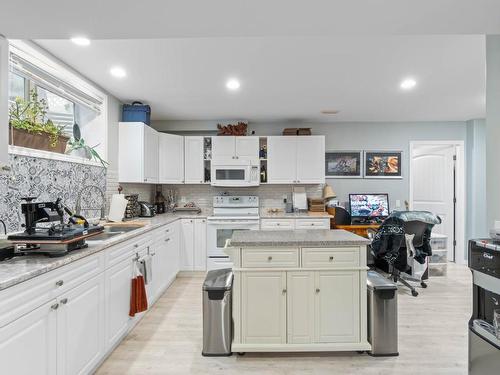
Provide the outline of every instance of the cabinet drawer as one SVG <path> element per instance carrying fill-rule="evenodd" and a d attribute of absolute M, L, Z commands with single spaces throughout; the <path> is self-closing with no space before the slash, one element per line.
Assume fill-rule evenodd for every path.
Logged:
<path fill-rule="evenodd" d="M 261 220 L 261 229 L 266 230 L 293 230 L 295 226 L 294 223 L 294 219 L 265 219 Z"/>
<path fill-rule="evenodd" d="M 296 219 L 295 225 L 296 229 L 329 229 L 330 227 L 330 223 L 329 219 Z"/>
<path fill-rule="evenodd" d="M 359 265 L 359 248 L 355 247 L 347 247 L 343 248 L 302 248 L 302 263 L 304 268 L 323 268 L 346 267 L 355 267 Z"/>
<path fill-rule="evenodd" d="M 260 248 L 258 249 L 242 249 L 242 267 L 257 268 L 289 267 L 298 267 L 299 263 L 299 258 L 298 249 L 295 248 L 291 249 Z"/>

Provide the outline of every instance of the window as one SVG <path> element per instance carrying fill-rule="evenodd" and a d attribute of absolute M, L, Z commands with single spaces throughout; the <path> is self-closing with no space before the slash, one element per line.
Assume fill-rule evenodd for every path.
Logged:
<path fill-rule="evenodd" d="M 70 136 L 72 135 L 72 129 L 75 122 L 75 103 L 72 102 L 39 86 L 36 88 L 38 95 L 40 99 L 45 99 L 47 103 L 48 109 L 46 116 L 55 124 L 60 126 L 64 126 L 64 133 Z"/>
<path fill-rule="evenodd" d="M 10 73 L 9 78 L 9 102 L 13 102 L 16 98 L 17 97 L 26 98 L 26 80 L 21 76 L 14 73 Z"/>

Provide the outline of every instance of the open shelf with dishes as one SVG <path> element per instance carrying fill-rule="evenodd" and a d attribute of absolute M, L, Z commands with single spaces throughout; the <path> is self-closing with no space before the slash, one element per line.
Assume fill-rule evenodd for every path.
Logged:
<path fill-rule="evenodd" d="M 210 183 L 211 181 L 211 171 L 212 149 L 212 138 L 210 137 L 204 137 L 203 146 L 204 150 L 203 151 L 204 162 L 203 160 L 204 172 L 204 182 L 206 183 Z"/>

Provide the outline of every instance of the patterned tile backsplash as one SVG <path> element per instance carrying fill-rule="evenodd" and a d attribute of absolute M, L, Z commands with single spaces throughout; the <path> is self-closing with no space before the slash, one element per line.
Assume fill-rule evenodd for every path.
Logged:
<path fill-rule="evenodd" d="M 88 186 L 96 186 L 104 192 L 106 191 L 106 170 L 101 167 L 69 162 L 23 156 L 10 154 L 11 170 L 8 175 L 0 175 L 0 217 L 6 224 L 9 232 L 14 232 L 20 230 L 24 220 L 20 207 L 22 197 L 37 197 L 37 201 L 55 201 L 58 197 L 62 198 L 64 203 L 71 209 L 75 208 L 77 197 L 82 188 Z M 101 207 L 102 199 L 97 190 L 89 189 L 82 199 L 82 207 Z M 81 211 L 85 217 L 99 217 L 99 211 Z"/>

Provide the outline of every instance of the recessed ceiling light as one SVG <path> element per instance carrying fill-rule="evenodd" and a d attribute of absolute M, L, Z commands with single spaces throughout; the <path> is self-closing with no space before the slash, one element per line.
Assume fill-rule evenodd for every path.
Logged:
<path fill-rule="evenodd" d="M 79 46 L 86 46 L 90 45 L 90 41 L 88 38 L 82 37 L 74 37 L 70 40 L 75 44 Z"/>
<path fill-rule="evenodd" d="M 234 91 L 239 89 L 241 85 L 239 81 L 236 79 L 231 79 L 227 81 L 226 84 L 227 89 Z"/>
<path fill-rule="evenodd" d="M 125 70 L 121 67 L 115 66 L 117 67 L 112 67 L 110 70 L 110 74 L 115 77 L 118 78 L 124 78 L 127 74 Z"/>
<path fill-rule="evenodd" d="M 322 110 L 321 113 L 327 115 L 331 115 L 338 114 L 339 112 L 339 110 Z"/>
<path fill-rule="evenodd" d="M 405 90 L 409 90 L 415 87 L 416 85 L 417 84 L 415 80 L 411 78 L 407 78 L 409 79 L 405 79 L 401 82 L 400 87 Z"/>

